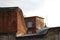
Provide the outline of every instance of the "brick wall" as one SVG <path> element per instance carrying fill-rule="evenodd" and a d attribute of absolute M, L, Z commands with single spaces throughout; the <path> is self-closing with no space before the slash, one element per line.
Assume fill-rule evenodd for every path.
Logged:
<path fill-rule="evenodd" d="M 4 7 L 0 8 L 0 32 L 7 33 L 13 32 L 17 32 L 17 34 L 21 34 L 20 33 L 24 34 L 26 31 L 26 29 L 24 23 L 23 14 L 21 9 L 17 7 L 5 7 L 3 8 Z"/>
<path fill-rule="evenodd" d="M 32 16 L 34 17 L 26 17 L 24 18 L 27 29 L 27 32 L 32 31 L 32 33 L 37 33 L 39 30 L 44 28 L 44 18 L 36 16 Z M 28 21 L 29 22 L 32 22 L 32 27 L 30 29 L 27 25 Z"/>
<path fill-rule="evenodd" d="M 29 17 L 31 18 L 28 17 L 26 18 L 24 18 L 27 29 L 27 34 L 28 32 L 28 31 L 32 31 L 32 33 L 36 33 L 36 18 L 34 17 Z M 27 27 L 27 23 L 29 22 L 32 22 L 32 27 L 31 28 Z"/>
<path fill-rule="evenodd" d="M 26 28 L 24 22 L 23 14 L 21 9 L 17 7 L 4 7 L 0 8 L 0 40 L 16 40 L 16 35 L 18 35 L 20 36 L 25 34 L 26 32 Z M 19 35 L 20 33 L 22 35 Z M 14 34 L 13 35 L 13 33 L 14 33 Z"/>

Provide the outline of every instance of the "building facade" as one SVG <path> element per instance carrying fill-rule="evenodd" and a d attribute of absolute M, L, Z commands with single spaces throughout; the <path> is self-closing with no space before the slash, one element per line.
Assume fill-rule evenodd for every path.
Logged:
<path fill-rule="evenodd" d="M 16 40 L 15 37 L 16 39 L 16 35 L 24 35 L 26 32 L 26 28 L 24 22 L 23 14 L 21 9 L 17 7 L 0 7 L 0 40 Z"/>
<path fill-rule="evenodd" d="M 27 33 L 29 34 L 33 34 L 39 32 L 37 31 L 43 28 L 44 28 L 44 18 L 36 16 L 32 16 L 34 17 L 26 17 L 24 18 L 27 29 Z"/>

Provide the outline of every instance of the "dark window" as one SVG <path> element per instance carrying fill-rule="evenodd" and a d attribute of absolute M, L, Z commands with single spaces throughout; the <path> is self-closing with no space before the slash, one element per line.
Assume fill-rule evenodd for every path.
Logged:
<path fill-rule="evenodd" d="M 32 22 L 27 22 L 27 26 L 28 28 L 32 27 Z"/>

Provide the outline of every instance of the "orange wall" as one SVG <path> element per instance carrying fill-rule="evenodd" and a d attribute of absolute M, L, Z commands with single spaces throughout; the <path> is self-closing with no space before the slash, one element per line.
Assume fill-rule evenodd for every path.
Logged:
<path fill-rule="evenodd" d="M 24 19 L 22 14 L 23 13 L 18 11 L 17 14 L 17 34 L 21 34 L 22 35 L 26 33 L 26 29 L 24 24 L 24 20 L 22 19 Z"/>
<path fill-rule="evenodd" d="M 26 28 L 24 24 L 23 15 L 22 10 L 17 7 L 18 8 L 14 7 L 10 8 L 9 7 L 7 8 L 0 8 L 0 33 L 6 33 L 17 32 L 17 34 L 25 34 L 26 30 L 24 29 Z"/>

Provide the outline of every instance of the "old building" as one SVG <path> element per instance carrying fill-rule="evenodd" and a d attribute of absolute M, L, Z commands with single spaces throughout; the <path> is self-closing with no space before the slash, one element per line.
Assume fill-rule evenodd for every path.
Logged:
<path fill-rule="evenodd" d="M 60 40 L 60 27 L 54 27 L 52 28 L 46 28 L 42 29 L 39 33 L 33 34 L 28 35 L 28 34 L 23 36 L 17 37 L 15 38 L 18 40 Z"/>
<path fill-rule="evenodd" d="M 44 28 L 44 18 L 36 16 L 32 16 L 34 17 L 26 17 L 24 18 L 27 29 L 27 33 L 29 34 L 33 34 L 38 32 L 39 30 Z"/>
<path fill-rule="evenodd" d="M 23 14 L 21 9 L 17 7 L 0 7 L 0 40 L 17 40 L 15 38 L 17 34 L 17 36 L 20 35 L 24 35 L 26 32 L 26 28 L 24 22 Z"/>

